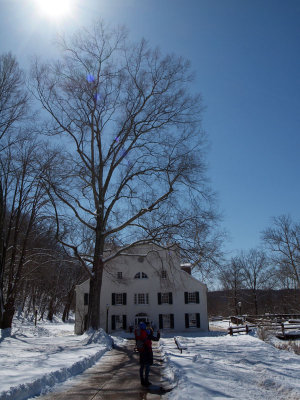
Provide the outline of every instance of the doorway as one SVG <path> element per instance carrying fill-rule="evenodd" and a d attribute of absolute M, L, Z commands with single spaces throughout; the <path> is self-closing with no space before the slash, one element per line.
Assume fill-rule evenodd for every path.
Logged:
<path fill-rule="evenodd" d="M 140 322 L 145 322 L 147 324 L 148 321 L 149 323 L 149 319 L 147 314 L 145 313 L 138 313 L 137 315 L 136 313 L 135 320 L 135 325 L 138 326 Z"/>

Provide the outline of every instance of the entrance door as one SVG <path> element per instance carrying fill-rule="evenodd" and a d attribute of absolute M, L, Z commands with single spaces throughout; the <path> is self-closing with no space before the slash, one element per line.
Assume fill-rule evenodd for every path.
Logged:
<path fill-rule="evenodd" d="M 135 319 L 135 325 L 138 326 L 140 322 L 145 322 L 147 324 L 148 321 L 149 323 L 149 319 L 146 313 L 138 313 L 140 314 L 136 314 Z"/>

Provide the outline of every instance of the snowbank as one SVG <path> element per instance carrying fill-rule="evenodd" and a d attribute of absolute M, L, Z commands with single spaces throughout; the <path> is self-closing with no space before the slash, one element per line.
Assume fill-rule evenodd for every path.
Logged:
<path fill-rule="evenodd" d="M 102 330 L 96 332 L 90 331 L 81 336 L 74 335 L 74 324 L 54 323 L 47 322 L 35 327 L 33 322 L 15 320 L 11 337 L 5 337 L 0 343 L 0 367 L 1 371 L 0 382 L 0 400 L 21 400 L 41 394 L 58 383 L 62 382 L 71 377 L 81 373 L 86 369 L 92 366 L 112 345 L 112 339 Z"/>

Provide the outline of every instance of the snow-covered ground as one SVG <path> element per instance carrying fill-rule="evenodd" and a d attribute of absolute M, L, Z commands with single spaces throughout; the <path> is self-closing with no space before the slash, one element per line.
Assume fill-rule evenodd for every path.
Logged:
<path fill-rule="evenodd" d="M 300 356 L 288 351 L 279 350 L 251 335 L 228 336 L 225 332 L 212 331 L 207 333 L 188 335 L 177 333 L 178 341 L 186 348 L 181 354 L 175 345 L 173 335 L 163 334 L 160 343 L 167 365 L 166 374 L 171 381 L 175 379 L 177 386 L 168 395 L 168 399 L 247 399 L 271 399 L 300 400 Z M 12 336 L 0 341 L 0 400 L 24 400 L 40 393 L 44 393 L 56 384 L 76 375 L 95 363 L 111 346 L 113 340 L 102 331 L 96 334 L 88 333 L 78 337 L 73 334 L 73 324 L 53 323 L 46 322 L 36 327 L 30 322 L 15 320 Z M 215 329 L 228 327 L 228 321 L 213 323 Z"/>
<path fill-rule="evenodd" d="M 211 330 L 218 330 L 218 329 L 222 330 L 227 331 L 228 327 L 232 325 L 229 319 L 223 319 L 225 320 L 215 321 L 210 321 L 209 324 Z"/>
<path fill-rule="evenodd" d="M 290 352 L 277 349 L 253 336 L 241 334 L 233 337 L 215 332 L 211 332 L 202 336 L 188 337 L 179 336 L 180 343 L 187 348 L 182 354 L 174 348 L 173 341 L 162 339 L 162 346 L 169 363 L 178 381 L 178 385 L 172 392 L 171 399 L 224 399 L 228 398 L 241 399 L 262 399 L 266 400 L 281 399 L 300 399 L 300 356 Z"/>
<path fill-rule="evenodd" d="M 112 346 L 112 339 L 102 331 L 96 333 L 88 332 L 81 336 L 74 335 L 74 323 L 40 322 L 36 328 L 33 322 L 15 318 L 11 335 L 0 341 L 0 400 L 23 400 L 47 391 L 50 387 L 84 371 L 95 363 Z"/>

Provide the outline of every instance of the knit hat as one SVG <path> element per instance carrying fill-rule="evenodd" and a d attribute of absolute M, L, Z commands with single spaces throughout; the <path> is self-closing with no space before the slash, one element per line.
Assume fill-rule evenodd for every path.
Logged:
<path fill-rule="evenodd" d="M 139 327 L 141 328 L 139 329 L 145 330 L 146 329 L 146 325 L 145 322 L 140 322 Z"/>

